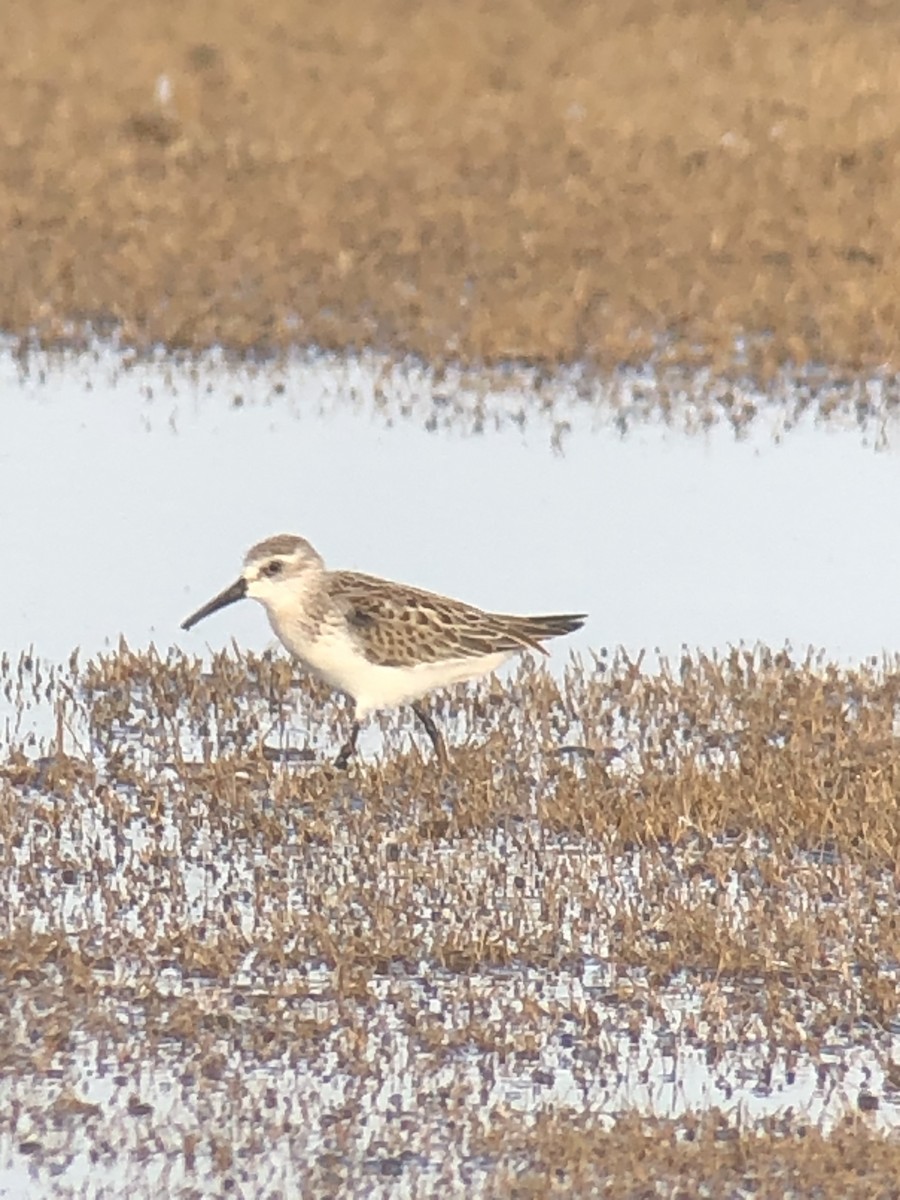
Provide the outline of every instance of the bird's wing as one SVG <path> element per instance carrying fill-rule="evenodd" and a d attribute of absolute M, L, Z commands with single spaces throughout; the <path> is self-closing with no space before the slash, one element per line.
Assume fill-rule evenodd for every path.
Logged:
<path fill-rule="evenodd" d="M 539 643 L 539 639 L 570 631 L 554 624 L 551 629 L 540 622 L 558 622 L 570 618 L 524 618 L 488 613 L 468 605 L 426 591 L 352 572 L 330 572 L 328 588 L 341 605 L 352 634 L 368 658 L 379 665 L 403 667 L 452 659 L 475 658 L 492 654 L 533 649 L 546 653 Z"/>

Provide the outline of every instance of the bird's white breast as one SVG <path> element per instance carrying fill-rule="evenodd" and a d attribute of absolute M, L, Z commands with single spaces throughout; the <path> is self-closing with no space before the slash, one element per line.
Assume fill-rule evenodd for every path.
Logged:
<path fill-rule="evenodd" d="M 367 659 L 341 625 L 326 623 L 313 636 L 308 627 L 291 620 L 289 616 L 269 609 L 270 622 L 276 634 L 289 651 L 311 671 L 331 686 L 348 694 L 355 700 L 357 715 L 361 717 L 374 710 L 414 701 L 433 689 L 453 683 L 477 678 L 497 668 L 512 656 L 507 651 L 476 658 L 461 658 L 401 667 L 376 664 Z"/>

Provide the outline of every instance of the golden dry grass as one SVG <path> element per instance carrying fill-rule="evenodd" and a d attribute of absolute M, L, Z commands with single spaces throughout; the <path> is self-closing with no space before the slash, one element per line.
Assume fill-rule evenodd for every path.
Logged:
<path fill-rule="evenodd" d="M 822 970 L 822 939 L 834 939 L 834 954 L 857 963 L 873 939 L 889 957 L 896 950 L 893 913 L 883 903 L 898 863 L 900 754 L 893 727 L 900 709 L 900 675 L 894 662 L 848 669 L 763 648 L 733 651 L 725 657 L 688 656 L 651 673 L 620 657 L 572 664 L 562 680 L 525 662 L 506 686 L 450 691 L 434 707 L 453 745 L 451 775 L 442 778 L 404 713 L 380 715 L 383 746 L 344 774 L 329 765 L 350 721 L 344 705 L 278 657 L 216 655 L 210 669 L 182 655 L 134 654 L 124 647 L 119 653 L 45 675 L 37 662 L 6 669 L 9 700 L 19 706 L 2 770 L 8 811 L 35 803 L 56 829 L 72 820 L 72 797 L 104 825 L 135 814 L 176 832 L 183 847 L 204 827 L 217 845 L 249 841 L 276 855 L 289 842 L 321 849 L 321 870 L 356 844 L 372 847 L 366 861 L 355 865 L 368 917 L 355 936 L 341 898 L 323 926 L 327 904 L 297 928 L 299 960 L 339 945 L 342 958 L 369 965 L 421 952 L 420 934 L 405 935 L 408 895 L 431 889 L 462 919 L 436 931 L 430 950 L 438 962 L 555 964 L 572 959 L 577 936 L 560 937 L 559 914 L 592 927 L 601 908 L 616 956 L 667 977 L 686 967 L 725 973 Z M 56 714 L 56 731 L 45 754 L 16 741 L 27 695 Z M 509 896 L 537 900 L 541 918 L 499 923 L 491 896 L 508 888 L 513 858 L 529 873 Z M 736 879 L 753 899 L 753 928 L 724 896 Z M 616 863 L 631 877 L 640 860 L 640 903 L 616 888 Z M 857 932 L 837 896 L 859 903 L 865 918 Z M 460 880 L 450 848 L 481 869 Z M 603 896 L 595 895 L 600 860 L 610 871 Z M 387 893 L 381 873 L 400 863 Z M 549 855 L 539 869 L 532 857 L 537 844 Z M 470 902 L 455 902 L 454 888 L 463 887 Z"/>
<path fill-rule="evenodd" d="M 858 1200 L 895 1195 L 900 1145 L 873 1136 L 863 1123 L 850 1121 L 829 1138 L 792 1117 L 764 1122 L 763 1130 L 741 1130 L 714 1112 L 692 1119 L 652 1121 L 629 1115 L 609 1127 L 598 1121 L 540 1121 L 526 1138 L 513 1125 L 495 1130 L 489 1144 L 519 1167 L 515 1186 L 498 1194 L 527 1198 L 602 1195 L 614 1200 L 657 1195 L 661 1180 L 672 1196 L 719 1195 L 751 1195 L 759 1200 L 782 1200 L 787 1195 L 837 1197 Z"/>
<path fill-rule="evenodd" d="M 615 5 L 467 0 L 449 7 L 402 2 L 312 4 L 275 0 L 261 8 L 241 0 L 147 7 L 9 0 L 0 47 L 0 223 L 4 231 L 0 328 L 53 339 L 72 337 L 87 320 L 141 346 L 271 348 L 299 343 L 341 348 L 377 345 L 441 360 L 641 361 L 664 345 L 664 361 L 735 365 L 735 339 L 749 337 L 750 365 L 764 377 L 781 363 L 819 360 L 852 372 L 900 362 L 900 324 L 895 282 L 900 249 L 897 191 L 900 17 L 895 4 L 859 0 L 771 7 L 709 0 L 663 5 L 637 0 Z"/>

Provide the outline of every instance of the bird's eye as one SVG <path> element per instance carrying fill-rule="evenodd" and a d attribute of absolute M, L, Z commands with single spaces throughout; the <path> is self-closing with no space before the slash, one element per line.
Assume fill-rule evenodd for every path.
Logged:
<path fill-rule="evenodd" d="M 275 559 L 268 562 L 262 567 L 262 574 L 270 578 L 278 577 L 282 572 L 283 564 L 280 560 Z"/>

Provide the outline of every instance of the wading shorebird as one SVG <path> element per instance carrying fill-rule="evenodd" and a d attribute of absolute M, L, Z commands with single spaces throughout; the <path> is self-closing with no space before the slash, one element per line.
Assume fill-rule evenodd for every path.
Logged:
<path fill-rule="evenodd" d="M 485 675 L 526 649 L 547 653 L 541 642 L 580 629 L 586 614 L 523 617 L 486 612 L 462 602 L 406 585 L 350 571 L 330 571 L 309 541 L 295 535 L 277 535 L 250 548 L 240 577 L 181 624 L 186 631 L 210 614 L 247 596 L 264 605 L 272 628 L 287 650 L 315 675 L 352 698 L 356 706 L 350 736 L 334 763 L 344 769 L 355 751 L 361 718 L 378 709 L 409 704 L 426 731 L 442 766 L 449 763 L 444 742 L 430 715 L 418 701 L 432 689 Z"/>

